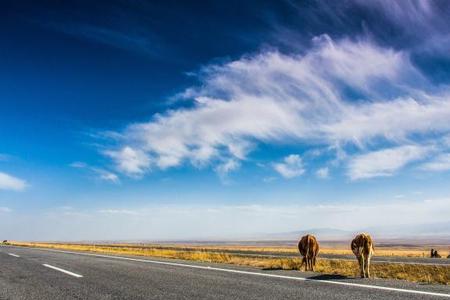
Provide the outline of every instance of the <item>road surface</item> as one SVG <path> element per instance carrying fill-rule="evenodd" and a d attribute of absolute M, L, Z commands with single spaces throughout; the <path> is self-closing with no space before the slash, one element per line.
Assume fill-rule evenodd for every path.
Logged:
<path fill-rule="evenodd" d="M 442 285 L 424 285 L 392 280 L 366 280 L 291 271 L 263 271 L 253 268 L 219 264 L 211 264 L 177 260 L 170 260 L 136 257 L 111 256 L 98 254 L 6 246 L 1 246 L 0 251 L 0 299 L 218 299 L 400 299 L 450 299 L 450 287 Z"/>

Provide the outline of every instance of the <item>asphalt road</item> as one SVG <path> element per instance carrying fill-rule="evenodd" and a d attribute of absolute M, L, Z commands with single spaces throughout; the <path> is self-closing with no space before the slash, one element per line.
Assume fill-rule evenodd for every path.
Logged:
<path fill-rule="evenodd" d="M 42 249 L 1 246 L 0 251 L 0 299 L 217 299 L 399 299 L 450 299 L 450 287 L 441 285 L 422 285 L 400 281 L 372 279 L 368 280 L 314 274 L 295 271 L 262 271 L 258 269 L 228 265 L 199 263 L 187 261 L 175 260 L 151 259 L 139 257 L 123 257 Z"/>

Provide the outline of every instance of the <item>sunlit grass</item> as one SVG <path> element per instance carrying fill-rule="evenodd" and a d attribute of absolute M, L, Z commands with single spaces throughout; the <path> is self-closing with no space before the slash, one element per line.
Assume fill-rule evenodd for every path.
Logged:
<path fill-rule="evenodd" d="M 223 251 L 257 252 L 262 252 L 276 253 L 288 255 L 297 255 L 298 251 L 295 244 L 289 247 L 285 246 L 258 246 L 236 245 L 203 245 L 181 244 L 147 244 L 143 245 L 131 244 L 114 244 L 114 246 L 161 248 L 166 249 L 171 248 L 177 250 L 183 249 L 204 251 L 208 250 Z M 377 256 L 398 257 L 428 257 L 430 248 L 434 246 L 417 246 L 413 248 L 411 247 L 376 246 L 375 252 Z M 339 245 L 335 247 L 320 247 L 320 254 L 350 255 L 353 255 L 349 247 L 351 245 Z M 438 247 L 440 255 L 443 257 L 447 257 L 450 253 L 448 250 L 443 250 Z M 448 246 L 443 246 L 440 248 L 448 248 Z"/>
<path fill-rule="evenodd" d="M 193 251 L 191 246 L 187 251 L 185 246 L 159 247 L 155 245 L 151 246 L 140 246 L 123 244 L 119 245 L 64 244 L 60 243 L 41 243 L 11 242 L 12 245 L 34 247 L 40 247 L 58 249 L 104 253 L 123 255 L 132 255 L 191 260 L 197 261 L 219 263 L 224 263 L 249 266 L 265 269 L 299 270 L 301 261 L 300 258 L 280 258 L 258 257 L 207 251 L 210 250 L 231 249 L 228 247 L 198 247 Z M 378 264 L 372 264 L 371 274 L 377 278 L 400 279 L 416 282 L 446 284 L 450 284 L 450 266 L 444 266 L 403 264 L 376 263 Z M 317 272 L 328 274 L 338 274 L 344 276 L 358 276 L 359 270 L 356 261 L 318 259 L 316 267 Z M 274 251 L 269 248 L 255 248 L 250 251 L 257 251 L 254 249 L 264 249 L 264 251 Z M 335 254 L 348 254 L 343 250 L 339 250 L 340 252 L 332 252 Z M 297 253 L 294 251 L 284 251 L 287 253 Z M 405 256 L 405 251 L 398 252 Z"/>

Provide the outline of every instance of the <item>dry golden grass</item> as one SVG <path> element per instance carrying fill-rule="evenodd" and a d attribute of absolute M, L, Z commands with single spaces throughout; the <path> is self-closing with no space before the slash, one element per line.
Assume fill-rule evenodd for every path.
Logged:
<path fill-rule="evenodd" d="M 389 257 L 387 256 L 402 257 L 429 257 L 429 249 L 407 249 L 389 248 L 385 249 L 381 248 L 375 248 L 375 252 L 377 256 L 384 256 Z M 352 254 L 351 249 L 342 249 L 324 248 L 326 249 L 321 249 L 320 253 L 327 254 Z M 450 253 L 444 250 L 440 250 L 439 252 L 444 258 Z"/>
<path fill-rule="evenodd" d="M 219 250 L 224 248 L 208 247 L 200 247 L 196 250 L 183 250 L 183 247 L 174 247 L 142 246 L 121 244 L 109 245 L 74 244 L 44 243 L 11 242 L 12 245 L 32 247 L 38 247 L 69 250 L 126 255 L 149 256 L 153 257 L 170 258 L 198 261 L 220 263 L 225 263 L 249 266 L 267 269 L 299 270 L 301 262 L 299 258 L 280 258 L 252 257 L 227 253 L 213 252 L 207 250 L 210 249 Z M 372 275 L 378 278 L 401 279 L 410 281 L 427 283 L 450 284 L 450 267 L 445 266 L 377 263 L 372 265 Z M 358 276 L 359 270 L 356 261 L 318 259 L 315 271 L 327 274 L 337 274 L 345 276 Z M 261 248 L 267 251 L 274 251 L 270 248 Z M 232 250 L 245 250 L 242 248 L 235 248 Z M 253 247 L 250 251 L 255 251 Z M 338 252 L 340 255 L 345 253 Z M 248 247 L 244 247 L 249 251 Z"/>
<path fill-rule="evenodd" d="M 114 244 L 114 246 L 124 247 L 141 247 L 170 249 L 181 250 L 179 249 L 206 251 L 208 250 L 223 251 L 257 252 L 265 253 L 264 252 L 285 254 L 287 255 L 292 254 L 296 255 L 298 252 L 296 245 L 284 246 L 276 246 L 272 245 L 264 246 L 238 245 L 204 245 L 182 244 L 145 244 L 141 245 L 133 244 Z M 442 257 L 447 257 L 450 253 L 449 245 L 417 246 L 409 246 L 407 247 L 383 245 L 376 245 L 375 249 L 375 253 L 377 256 L 398 257 L 428 257 L 430 249 L 434 248 L 438 250 Z M 353 255 L 348 245 L 343 244 L 339 244 L 335 246 L 331 246 L 327 245 L 320 248 L 320 253 L 323 254 L 349 255 Z"/>
<path fill-rule="evenodd" d="M 142 248 L 165 250 L 189 250 L 206 251 L 210 250 L 227 252 L 230 251 L 238 251 L 243 253 L 248 252 L 273 253 L 277 253 L 289 255 L 297 255 L 298 251 L 296 245 L 286 246 L 266 246 L 230 245 L 204 245 L 182 244 L 134 244 L 117 243 L 113 244 L 100 244 L 96 246 L 137 248 L 144 249 Z M 445 245 L 437 246 L 410 246 L 406 247 L 394 246 L 376 246 L 375 253 L 377 256 L 396 257 L 428 257 L 430 248 L 438 249 L 442 257 L 447 257 L 450 253 L 449 247 Z M 353 255 L 353 254 L 347 245 L 342 244 L 333 247 L 327 246 L 320 248 L 320 253 L 323 254 L 346 255 Z M 85 244 L 70 244 L 73 245 L 87 245 Z"/>

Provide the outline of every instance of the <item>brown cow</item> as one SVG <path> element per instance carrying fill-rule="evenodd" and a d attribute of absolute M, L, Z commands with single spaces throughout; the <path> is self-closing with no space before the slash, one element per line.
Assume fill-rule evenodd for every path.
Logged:
<path fill-rule="evenodd" d="M 431 253 L 430 257 L 433 258 L 441 258 L 441 256 L 438 252 L 437 250 L 431 249 Z"/>
<path fill-rule="evenodd" d="M 314 267 L 316 262 L 316 258 L 319 252 L 319 245 L 316 239 L 313 235 L 308 234 L 304 236 L 303 236 L 299 242 L 298 243 L 298 248 L 300 252 L 300 253 L 303 257 L 302 262 L 300 268 L 300 270 L 305 262 L 305 271 L 309 270 L 314 271 Z"/>
<path fill-rule="evenodd" d="M 372 239 L 369 235 L 365 233 L 361 233 L 354 238 L 351 243 L 351 248 L 353 252 L 357 258 L 360 266 L 360 270 L 361 278 L 370 278 L 370 262 L 374 249 Z"/>

